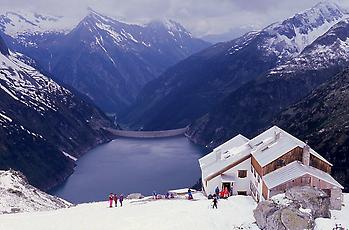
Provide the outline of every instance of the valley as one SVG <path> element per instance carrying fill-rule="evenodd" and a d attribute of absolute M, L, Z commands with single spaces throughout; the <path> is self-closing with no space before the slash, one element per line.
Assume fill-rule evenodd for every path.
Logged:
<path fill-rule="evenodd" d="M 215 5 L 222 7 L 218 12 L 207 2 L 201 2 L 192 8 L 190 1 L 178 7 L 178 2 L 154 3 L 152 12 L 126 1 L 118 6 L 108 0 L 71 3 L 70 10 L 60 12 L 34 0 L 27 0 L 34 6 L 20 5 L 0 10 L 0 229 L 23 229 L 23 223 L 30 229 L 109 229 L 115 227 L 122 229 L 237 229 L 252 230 L 289 229 L 288 224 L 314 230 L 329 230 L 339 222 L 347 228 L 349 177 L 348 159 L 349 139 L 349 4 L 342 1 L 317 1 L 297 3 L 251 4 L 227 1 Z M 315 216 L 314 206 L 285 197 L 290 187 L 297 187 L 311 184 L 305 191 L 316 190 L 323 215 Z M 110 193 L 124 194 L 126 207 L 108 208 L 107 200 Z M 237 30 L 246 32 L 228 40 L 225 37 Z M 218 210 L 212 208 L 212 199 L 218 202 Z M 221 37 L 226 39 L 213 44 L 204 38 L 215 41 Z M 162 196 L 173 189 L 173 198 Z M 295 171 L 304 174 L 288 178 Z M 336 211 L 330 209 L 330 202 L 336 204 Z M 150 196 L 157 191 L 159 198 Z M 237 16 L 231 20 L 233 11 Z"/>

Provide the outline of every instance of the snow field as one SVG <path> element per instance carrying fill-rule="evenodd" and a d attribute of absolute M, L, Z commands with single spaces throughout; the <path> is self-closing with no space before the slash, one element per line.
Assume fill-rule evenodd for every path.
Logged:
<path fill-rule="evenodd" d="M 93 230 L 103 230 L 118 229 L 137 230 L 141 229 L 148 230 L 161 229 L 165 230 L 184 229 L 198 229 L 203 230 L 222 229 L 233 229 L 233 227 L 242 225 L 249 226 L 249 229 L 259 229 L 254 225 L 253 210 L 257 206 L 251 197 L 237 196 L 224 200 L 219 201 L 217 210 L 211 208 L 211 200 L 207 200 L 200 192 L 194 195 L 194 201 L 190 201 L 182 199 L 149 201 L 149 197 L 142 200 L 125 200 L 124 207 L 108 208 L 108 201 L 94 203 L 82 204 L 72 208 L 41 212 L 0 215 L 0 229 L 13 230 L 33 229 L 38 230 L 56 230 L 65 229 L 84 230 L 88 229 Z"/>

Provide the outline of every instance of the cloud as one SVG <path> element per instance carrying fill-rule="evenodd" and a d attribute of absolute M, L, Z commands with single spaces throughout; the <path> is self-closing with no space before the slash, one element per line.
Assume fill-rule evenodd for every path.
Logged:
<path fill-rule="evenodd" d="M 87 8 L 90 7 L 109 16 L 129 22 L 134 22 L 145 23 L 155 19 L 170 18 L 180 22 L 196 36 L 203 36 L 211 34 L 217 34 L 226 33 L 230 31 L 242 31 L 246 28 L 260 29 L 273 22 L 278 21 L 291 16 L 296 13 L 311 7 L 316 4 L 320 0 L 294 0 L 290 1 L 270 0 L 1 0 L 1 7 L 14 10 L 30 10 L 39 12 L 65 16 L 74 20 L 80 20 L 87 12 Z M 349 8 L 349 1 L 345 0 L 335 0 L 339 4 Z"/>

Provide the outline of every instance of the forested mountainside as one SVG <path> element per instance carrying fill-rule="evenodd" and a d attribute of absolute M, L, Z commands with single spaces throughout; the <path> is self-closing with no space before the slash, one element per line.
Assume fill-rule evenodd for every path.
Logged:
<path fill-rule="evenodd" d="M 281 22 L 272 24 L 260 31 L 247 33 L 247 34 L 230 42 L 220 43 L 190 57 L 170 68 L 157 79 L 147 84 L 140 94 L 136 103 L 127 115 L 126 120 L 131 127 L 149 130 L 177 128 L 191 124 L 197 119 L 214 108 L 225 98 L 237 92 L 248 83 L 257 79 L 265 80 L 270 70 L 290 61 L 301 54 L 318 38 L 325 33 L 334 25 L 345 18 L 346 14 L 336 5 L 331 3 L 320 3 L 312 8 L 296 15 Z M 243 94 L 254 99 L 252 95 L 239 91 Z"/>
<path fill-rule="evenodd" d="M 265 78 L 259 79 L 246 84 L 228 96 L 210 112 L 199 119 L 193 124 L 189 132 L 190 137 L 197 143 L 214 147 L 239 133 L 249 136 L 253 136 L 261 129 L 269 125 L 273 118 L 284 109 L 306 96 L 315 88 L 335 75 L 349 65 L 349 21 L 346 19 L 335 25 L 328 31 L 304 49 L 302 53 L 288 62 L 281 64 L 269 71 Z"/>
<path fill-rule="evenodd" d="M 11 49 L 18 51 L 34 59 L 38 66 L 57 79 L 73 87 L 90 98 L 101 108 L 107 112 L 119 114 L 133 103 L 141 88 L 148 82 L 154 79 L 170 66 L 198 51 L 209 46 L 208 42 L 195 38 L 180 24 L 171 20 L 152 22 L 146 25 L 140 25 L 124 23 L 90 10 L 89 14 L 76 25 L 66 28 L 62 26 L 64 18 L 45 16 L 38 14 L 18 13 L 8 12 L 0 17 L 0 29 L 5 34 Z M 52 27 L 46 27 L 49 23 Z"/>
<path fill-rule="evenodd" d="M 349 70 L 346 70 L 339 74 L 329 81 L 325 83 L 299 102 L 288 108 L 275 118 L 273 122 L 288 131 L 304 140 L 307 140 L 312 147 L 333 163 L 333 175 L 349 190 L 349 171 L 348 166 L 349 158 L 348 159 L 349 144 Z"/>
<path fill-rule="evenodd" d="M 0 169 L 15 169 L 24 173 L 32 184 L 46 190 L 60 183 L 72 173 L 75 164 L 67 154 L 78 157 L 88 149 L 102 142 L 109 140 L 110 135 L 104 131 L 102 127 L 113 127 L 112 123 L 100 110 L 90 103 L 86 102 L 69 90 L 58 84 L 35 69 L 20 61 L 17 57 L 21 58 L 22 54 L 10 52 L 1 38 L 0 40 L 0 124 Z"/>

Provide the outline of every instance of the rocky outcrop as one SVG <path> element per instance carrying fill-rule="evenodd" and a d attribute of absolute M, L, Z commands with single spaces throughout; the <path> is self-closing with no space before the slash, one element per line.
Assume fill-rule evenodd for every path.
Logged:
<path fill-rule="evenodd" d="M 311 213 L 314 219 L 322 217 L 323 218 L 330 218 L 331 214 L 329 210 L 330 208 L 330 199 L 328 195 L 323 191 L 317 188 L 315 188 L 307 186 L 302 186 L 304 187 L 298 187 L 290 188 L 290 189 L 286 191 L 285 196 L 286 198 L 294 201 L 302 207 L 302 208 L 311 210 Z"/>
<path fill-rule="evenodd" d="M 141 199 L 145 197 L 140 193 L 131 193 L 133 194 L 129 194 L 127 197 L 127 199 Z"/>
<path fill-rule="evenodd" d="M 295 187 L 287 190 L 286 194 L 281 194 L 274 197 L 270 200 L 260 202 L 254 212 L 254 217 L 259 228 L 265 230 L 286 230 L 291 229 L 293 230 L 314 229 L 314 220 L 317 218 L 330 218 L 330 199 L 326 193 L 318 189 L 307 186 L 302 187 Z"/>
<path fill-rule="evenodd" d="M 0 35 L 0 53 L 4 55 L 9 55 L 9 52 L 7 47 L 2 37 Z"/>

